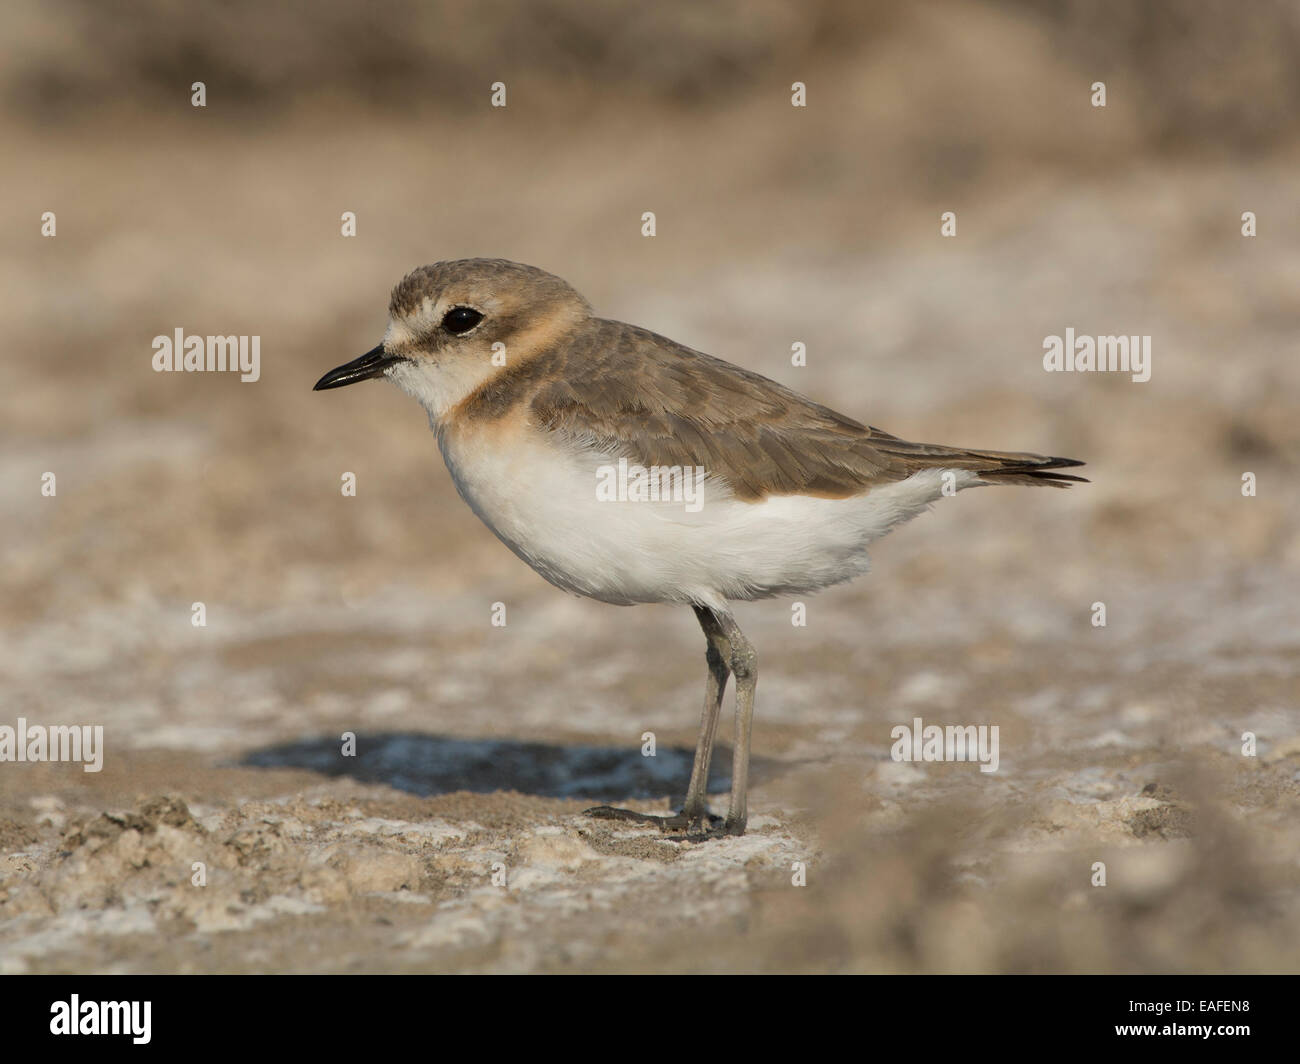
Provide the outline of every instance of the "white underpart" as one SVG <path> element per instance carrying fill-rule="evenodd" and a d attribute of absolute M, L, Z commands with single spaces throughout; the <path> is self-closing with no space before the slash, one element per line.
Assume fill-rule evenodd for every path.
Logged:
<path fill-rule="evenodd" d="M 753 503 L 735 500 L 723 483 L 705 478 L 699 510 L 682 502 L 604 501 L 598 497 L 599 467 L 617 465 L 618 456 L 605 455 L 554 436 L 531 434 L 506 445 L 500 436 L 440 430 L 439 444 L 458 491 L 482 521 L 512 550 L 547 580 L 565 590 L 614 604 L 690 602 L 725 610 L 725 602 L 816 591 L 862 574 L 870 567 L 866 547 L 943 496 L 946 473 L 954 491 L 982 483 L 972 471 L 935 468 L 843 500 L 784 494 Z M 436 431 L 444 414 L 494 372 L 487 358 L 480 364 L 399 363 L 387 372 L 391 380 L 423 404 Z M 389 332 L 401 334 L 406 326 L 396 321 Z"/>
<path fill-rule="evenodd" d="M 443 454 L 460 494 L 491 531 L 543 577 L 560 588 L 609 603 L 692 602 L 723 609 L 727 601 L 812 592 L 863 573 L 868 569 L 867 545 L 927 508 L 943 494 L 944 472 L 950 472 L 956 489 L 980 483 L 971 471 L 930 469 L 847 500 L 786 495 L 749 503 L 731 499 L 717 482 L 704 484 L 702 508 L 692 514 L 681 502 L 600 501 L 597 496 L 597 467 L 617 459 L 580 451 L 542 436 L 507 450 L 449 434 L 439 436 Z"/>

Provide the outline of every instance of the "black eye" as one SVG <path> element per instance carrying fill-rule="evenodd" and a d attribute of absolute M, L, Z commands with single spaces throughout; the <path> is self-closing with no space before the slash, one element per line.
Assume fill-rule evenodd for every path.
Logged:
<path fill-rule="evenodd" d="M 442 320 L 442 326 L 450 333 L 459 335 L 467 332 L 483 320 L 484 315 L 473 308 L 460 306 L 451 308 L 444 316 Z"/>

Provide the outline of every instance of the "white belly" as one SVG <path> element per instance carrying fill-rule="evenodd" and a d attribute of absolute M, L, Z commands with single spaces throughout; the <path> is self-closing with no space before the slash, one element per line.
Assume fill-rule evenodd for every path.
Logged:
<path fill-rule="evenodd" d="M 811 592 L 854 577 L 868 569 L 867 545 L 940 498 L 943 470 L 933 469 L 846 500 L 777 495 L 755 503 L 737 502 L 719 486 L 704 483 L 697 513 L 682 502 L 608 501 L 598 498 L 598 466 L 617 465 L 617 459 L 576 453 L 530 431 L 491 435 L 466 431 L 440 435 L 440 446 L 458 491 L 475 512 L 501 540 L 549 582 L 563 589 L 610 603 L 693 602 L 720 608 L 726 601 Z M 977 478 L 965 471 L 955 471 L 957 487 L 971 486 Z"/>

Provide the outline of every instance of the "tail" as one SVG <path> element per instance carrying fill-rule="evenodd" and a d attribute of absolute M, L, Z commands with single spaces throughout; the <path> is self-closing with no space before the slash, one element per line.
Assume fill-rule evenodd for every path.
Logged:
<path fill-rule="evenodd" d="M 994 468 L 976 468 L 981 480 L 994 484 L 1046 485 L 1066 489 L 1073 483 L 1089 483 L 1088 478 L 1054 471 L 1061 468 L 1077 467 L 1083 465 L 1082 461 L 1058 457 L 1047 457 L 1024 453 L 977 452 L 999 462 Z"/>
<path fill-rule="evenodd" d="M 1056 471 L 1061 469 L 1083 466 L 1082 461 L 1067 458 L 1043 456 L 1032 453 L 966 449 L 904 441 L 872 427 L 871 441 L 874 449 L 899 461 L 911 472 L 929 468 L 948 468 L 969 470 L 976 473 L 981 481 L 991 484 L 1018 484 L 1067 488 L 1073 483 L 1088 483 L 1087 478 Z"/>

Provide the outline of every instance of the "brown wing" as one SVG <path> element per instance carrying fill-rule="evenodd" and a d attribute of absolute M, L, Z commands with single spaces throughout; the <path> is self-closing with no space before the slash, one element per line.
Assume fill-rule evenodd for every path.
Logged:
<path fill-rule="evenodd" d="M 812 401 L 767 378 L 636 327 L 603 319 L 590 319 L 571 341 L 499 380 L 516 401 L 529 391 L 531 414 L 542 427 L 646 466 L 700 466 L 729 485 L 738 499 L 754 501 L 769 495 L 803 494 L 833 497 L 855 496 L 875 484 L 900 480 L 921 469 L 938 467 L 976 470 L 989 482 L 1065 485 L 1084 479 L 1050 470 L 1083 464 L 1069 459 L 911 443 L 860 423 Z"/>

